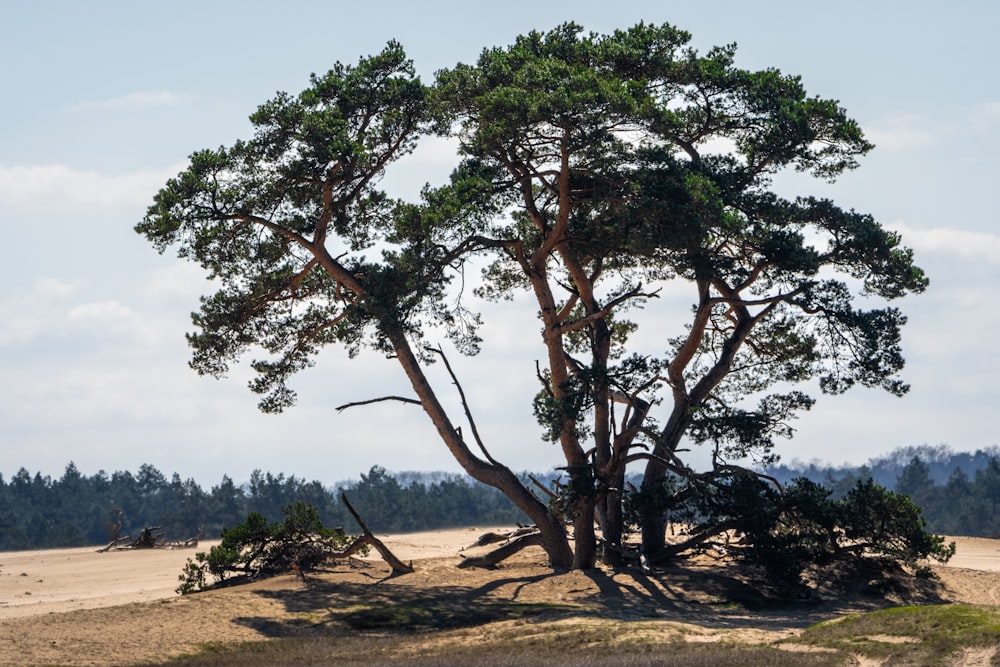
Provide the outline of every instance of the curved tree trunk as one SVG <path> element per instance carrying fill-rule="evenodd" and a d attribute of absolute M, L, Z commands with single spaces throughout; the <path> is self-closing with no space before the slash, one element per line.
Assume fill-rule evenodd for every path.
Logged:
<path fill-rule="evenodd" d="M 374 535 L 350 503 L 345 493 L 341 490 L 340 499 L 362 530 L 364 534 L 344 553 L 348 554 L 361 544 L 368 544 L 377 550 L 384 560 L 391 568 L 394 574 L 408 574 L 414 571 L 412 563 L 404 563 L 397 557 Z"/>
<path fill-rule="evenodd" d="M 382 330 L 392 344 L 398 361 L 410 381 L 422 407 L 431 420 L 447 448 L 466 472 L 476 480 L 500 490 L 535 523 L 541 533 L 543 545 L 553 567 L 568 570 L 573 564 L 573 550 L 570 546 L 565 528 L 559 520 L 549 512 L 547 506 L 538 500 L 507 467 L 477 457 L 466 444 L 439 401 L 410 345 L 404 330 L 390 315 L 376 313 Z M 368 294 L 363 285 L 321 247 L 313 249 L 320 264 L 338 281 L 360 296 Z"/>
<path fill-rule="evenodd" d="M 663 459 L 673 456 L 684 434 L 691 423 L 691 412 L 701 406 L 728 373 L 734 358 L 756 322 L 744 305 L 733 305 L 737 321 L 722 348 L 720 355 L 693 387 L 688 391 L 683 372 L 694 357 L 702 333 L 707 323 L 710 308 L 706 308 L 709 284 L 701 280 L 699 287 L 701 294 L 701 303 L 695 324 L 689 332 L 686 342 L 667 369 L 674 389 L 674 409 L 653 451 L 654 457 L 648 461 L 643 481 L 643 490 L 650 490 L 661 484 L 668 470 Z M 667 521 L 662 512 L 655 512 L 644 519 L 642 527 L 643 553 L 651 557 L 663 550 L 665 543 L 665 530 Z M 722 293 L 728 295 L 731 291 L 719 280 L 712 283 Z"/>
<path fill-rule="evenodd" d="M 570 546 L 565 528 L 559 519 L 550 513 L 546 505 L 542 503 L 525 487 L 514 473 L 508 467 L 486 461 L 476 456 L 464 441 L 450 420 L 427 379 L 403 332 L 396 327 L 386 326 L 386 333 L 392 342 L 399 362 L 407 375 L 424 410 L 431 420 L 448 449 L 467 473 L 478 481 L 498 489 L 534 522 L 540 532 L 542 544 L 554 569 L 569 569 L 575 566 L 573 550 Z"/>
<path fill-rule="evenodd" d="M 599 509 L 599 517 L 604 534 L 605 544 L 603 561 L 606 565 L 617 567 L 623 564 L 624 545 L 623 540 L 625 530 L 623 500 L 624 495 L 627 461 L 630 448 L 639 434 L 651 407 L 650 403 L 634 395 L 629 395 L 619 391 L 613 391 L 608 395 L 613 401 L 628 405 L 626 412 L 629 417 L 624 428 L 615 438 L 611 448 L 612 456 L 606 468 L 606 492 Z"/>
<path fill-rule="evenodd" d="M 664 482 L 668 468 L 663 459 L 674 453 L 690 421 L 689 403 L 685 400 L 676 402 L 670 418 L 653 452 L 654 458 L 649 459 L 644 472 L 641 489 L 645 493 L 653 495 Z M 653 508 L 642 518 L 640 527 L 642 544 L 641 551 L 648 556 L 659 553 L 665 546 L 667 519 L 663 508 Z"/>

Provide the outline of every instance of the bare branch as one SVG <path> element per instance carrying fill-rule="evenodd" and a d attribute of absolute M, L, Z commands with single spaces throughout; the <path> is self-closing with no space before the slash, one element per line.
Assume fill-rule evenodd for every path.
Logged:
<path fill-rule="evenodd" d="M 612 300 L 601 309 L 597 311 L 590 313 L 579 319 L 561 324 L 558 330 L 562 333 L 566 333 L 579 330 L 596 321 L 607 318 L 611 313 L 615 307 L 628 300 L 641 297 L 646 298 L 658 298 L 658 291 L 649 293 L 643 293 L 640 286 Z"/>
<path fill-rule="evenodd" d="M 783 487 L 777 479 L 767 474 L 754 471 L 744 467 L 733 464 L 714 465 L 713 472 L 730 473 L 738 473 L 750 475 L 769 482 L 774 485 L 779 492 L 783 492 Z"/>
<path fill-rule="evenodd" d="M 557 498 L 557 494 L 553 492 L 549 489 L 533 476 L 534 475 L 529 474 L 528 477 L 551 501 Z"/>
<path fill-rule="evenodd" d="M 669 559 L 707 541 L 713 537 L 719 535 L 737 527 L 738 523 L 735 519 L 708 526 L 693 535 L 688 539 L 680 543 L 667 545 L 656 553 L 649 556 L 649 560 L 655 563 Z"/>
<path fill-rule="evenodd" d="M 694 475 L 693 471 L 686 467 L 660 456 L 650 453 L 633 453 L 623 459 L 624 465 L 640 461 L 655 461 L 670 471 L 682 477 L 689 478 Z M 675 462 L 678 459 L 674 458 Z"/>
<path fill-rule="evenodd" d="M 428 346 L 425 349 L 440 356 L 454 384 L 458 391 L 465 414 L 474 438 L 480 450 L 488 461 L 494 465 L 499 466 L 501 465 L 493 458 L 486 448 L 482 440 L 468 404 L 464 390 L 453 370 L 445 354 L 440 346 L 436 348 Z"/>
<path fill-rule="evenodd" d="M 278 235 L 288 239 L 311 251 L 313 248 L 313 243 L 300 234 L 290 230 L 263 217 L 250 214 L 222 214 L 218 216 L 220 220 L 224 220 L 255 224 L 267 229 Z"/>
<path fill-rule="evenodd" d="M 414 569 L 411 562 L 407 564 L 398 559 L 380 540 L 373 535 L 359 515 L 351 505 L 348 500 L 345 493 L 341 492 L 340 498 L 345 507 L 349 512 L 362 530 L 365 541 L 376 549 L 392 569 L 394 574 L 405 574 L 412 573 Z"/>
<path fill-rule="evenodd" d="M 388 396 L 362 401 L 352 402 L 336 407 L 336 411 L 340 412 L 348 408 L 353 407 L 387 401 L 397 401 L 407 403 L 409 404 L 422 405 L 420 401 L 415 399 L 396 396 Z"/>

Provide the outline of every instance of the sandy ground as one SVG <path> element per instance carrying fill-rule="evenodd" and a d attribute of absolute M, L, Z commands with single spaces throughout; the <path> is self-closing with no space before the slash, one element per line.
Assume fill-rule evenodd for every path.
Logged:
<path fill-rule="evenodd" d="M 780 638 L 818 620 L 812 612 L 766 616 L 728 617 L 722 622 L 712 615 L 690 614 L 697 595 L 710 598 L 711 592 L 692 593 L 684 584 L 695 581 L 688 575 L 677 575 L 665 582 L 626 573 L 551 573 L 540 550 L 526 550 L 501 573 L 454 568 L 460 551 L 486 532 L 500 528 L 482 527 L 447 531 L 379 536 L 401 559 L 415 561 L 417 573 L 389 579 L 387 568 L 374 556 L 363 566 L 346 565 L 307 584 L 292 576 L 184 597 L 175 594 L 180 570 L 197 549 L 97 552 L 92 548 L 0 553 L 0 665 L 64 664 L 73 665 L 134 664 L 151 656 L 163 657 L 194 650 L 204 642 L 252 641 L 303 632 L 302 619 L 324 612 L 336 601 L 358 596 L 384 595 L 388 604 L 407 596 L 422 599 L 459 595 L 465 599 L 598 605 L 620 619 L 662 618 L 695 623 L 709 637 L 741 627 L 741 638 Z M 945 600 L 1000 606 L 1000 539 L 954 538 L 959 549 L 948 566 L 935 568 L 945 585 Z M 202 543 L 197 550 L 206 550 L 211 543 Z"/>
<path fill-rule="evenodd" d="M 947 563 L 947 567 L 956 568 L 963 568 L 995 572 L 1000 571 L 1000 540 L 981 538 L 959 537 L 946 539 L 956 542 L 957 550 L 955 556 Z"/>
<path fill-rule="evenodd" d="M 113 551 L 98 553 L 94 547 L 50 550 L 0 552 L 0 620 L 44 614 L 58 613 L 175 598 L 178 578 L 186 561 L 198 551 L 206 551 L 216 542 L 203 542 L 196 548 Z M 505 527 L 485 527 L 443 531 L 379 536 L 402 561 L 455 557 L 485 532 L 511 530 Z M 379 560 L 374 551 L 368 560 Z"/>

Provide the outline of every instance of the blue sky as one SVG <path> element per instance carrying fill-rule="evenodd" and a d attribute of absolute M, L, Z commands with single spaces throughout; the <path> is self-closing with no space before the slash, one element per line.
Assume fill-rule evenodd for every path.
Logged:
<path fill-rule="evenodd" d="M 1000 5 L 988 1 L 926 2 L 533 2 L 290 2 L 49 2 L 8 4 L 0 26 L 0 325 L 0 473 L 8 477 L 21 466 L 58 477 L 70 459 L 86 474 L 151 465 L 211 484 L 225 473 L 244 481 L 255 468 L 331 481 L 352 477 L 378 463 L 392 470 L 458 470 L 422 413 L 412 407 L 386 404 L 336 413 L 336 404 L 408 390 L 395 363 L 371 356 L 352 361 L 333 350 L 296 382 L 301 404 L 280 417 L 258 414 L 242 368 L 225 381 L 200 378 L 187 368 L 189 314 L 209 287 L 195 267 L 156 253 L 132 231 L 157 190 L 195 150 L 229 143 L 248 134 L 247 115 L 278 90 L 298 93 L 312 73 L 379 51 L 388 39 L 400 40 L 426 81 L 440 68 L 472 61 L 484 47 L 508 45 L 518 34 L 572 20 L 600 33 L 644 21 L 669 22 L 691 32 L 698 49 L 736 41 L 740 66 L 800 74 L 809 93 L 840 100 L 877 146 L 857 170 L 831 186 L 789 176 L 776 183 L 787 194 L 823 194 L 899 230 L 932 280 L 928 293 L 898 303 L 911 319 L 903 334 L 910 394 L 902 399 L 866 389 L 821 399 L 797 424 L 797 438 L 778 447 L 783 458 L 858 463 L 901 446 L 945 443 L 960 451 L 995 445 L 998 361 L 995 340 L 1000 321 L 994 293 L 1000 284 L 1000 228 L 995 200 L 1000 149 L 1000 49 L 993 33 L 1000 22 Z M 505 330 L 502 321 L 490 329 L 482 358 L 455 360 L 494 455 L 517 469 L 544 470 L 560 463 L 557 448 L 541 443 L 529 409 L 539 342 L 522 330 Z M 388 182 L 402 196 L 448 174 L 449 160 L 441 146 L 427 145 L 405 161 Z"/>

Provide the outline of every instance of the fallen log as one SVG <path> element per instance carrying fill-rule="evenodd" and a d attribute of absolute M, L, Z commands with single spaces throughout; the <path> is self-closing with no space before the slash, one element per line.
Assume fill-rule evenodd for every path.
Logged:
<path fill-rule="evenodd" d="M 472 557 L 466 557 L 456 566 L 463 569 L 473 567 L 490 569 L 496 567 L 497 564 L 530 546 L 542 546 L 542 534 L 536 531 L 515 537 L 502 546 L 484 555 Z"/>
<path fill-rule="evenodd" d="M 523 527 L 519 526 L 516 530 L 503 533 L 499 533 L 490 531 L 483 534 L 470 546 L 460 549 L 460 552 L 469 549 L 486 546 L 502 542 L 505 542 L 517 537 L 535 532 L 537 529 L 534 527 Z"/>
<path fill-rule="evenodd" d="M 166 539 L 163 527 L 157 526 L 143 528 L 137 537 L 127 535 L 114 537 L 107 545 L 97 550 L 98 553 L 104 553 L 113 550 L 135 550 L 155 548 L 192 548 L 197 547 L 201 535 L 184 540 Z"/>

